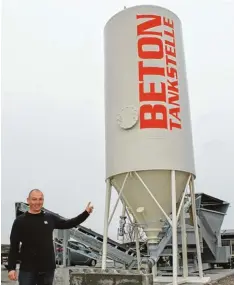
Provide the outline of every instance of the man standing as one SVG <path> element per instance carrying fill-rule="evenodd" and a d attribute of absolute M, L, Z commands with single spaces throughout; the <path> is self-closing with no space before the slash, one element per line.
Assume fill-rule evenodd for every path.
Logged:
<path fill-rule="evenodd" d="M 29 207 L 29 211 L 17 217 L 13 224 L 10 237 L 10 249 L 8 261 L 8 276 L 10 280 L 17 280 L 16 264 L 20 254 L 20 262 L 21 260 L 19 275 L 19 285 L 52 285 L 54 277 L 54 273 L 56 266 L 53 239 L 53 229 L 70 229 L 80 224 L 85 221 L 93 210 L 93 206 L 89 202 L 84 212 L 72 219 L 64 220 L 58 217 L 42 211 L 44 200 L 44 194 L 38 189 L 34 189 L 30 191 L 27 200 Z"/>

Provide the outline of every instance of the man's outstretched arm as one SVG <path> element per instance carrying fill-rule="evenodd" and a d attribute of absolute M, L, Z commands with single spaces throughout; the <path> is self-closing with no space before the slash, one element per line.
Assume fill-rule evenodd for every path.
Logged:
<path fill-rule="evenodd" d="M 93 209 L 93 205 L 92 207 L 90 202 L 86 207 L 85 211 L 76 217 L 73 217 L 75 218 L 65 220 L 58 217 L 54 217 L 55 225 L 55 229 L 70 229 L 82 223 L 89 217 L 90 213 L 92 213 Z"/>

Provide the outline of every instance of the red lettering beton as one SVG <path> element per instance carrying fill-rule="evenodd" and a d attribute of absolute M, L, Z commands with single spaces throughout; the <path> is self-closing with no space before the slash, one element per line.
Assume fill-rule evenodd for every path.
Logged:
<path fill-rule="evenodd" d="M 180 94 L 178 78 L 176 49 L 175 28 L 173 19 L 153 14 L 136 14 L 137 24 L 137 46 L 139 62 L 138 60 L 139 84 L 139 97 L 141 105 L 140 110 L 140 129 L 150 128 L 167 129 L 172 130 L 173 128 L 182 129 L 182 124 L 180 116 Z M 144 81 L 147 75 L 154 75 L 153 82 L 147 83 Z M 150 84 L 150 92 L 145 92 L 143 87 L 147 84 Z M 153 65 L 151 67 L 146 69 L 146 60 L 150 61 Z M 157 92 L 154 87 L 157 84 L 161 86 L 161 91 Z M 153 104 L 146 103 L 147 101 L 156 102 Z M 147 113 L 150 118 L 147 118 Z"/>
<path fill-rule="evenodd" d="M 195 174 L 190 113 L 181 23 L 178 17 L 170 11 L 160 7 L 148 5 L 143 5 L 126 9 L 113 16 L 106 24 L 104 34 L 105 87 L 106 161 L 106 178 L 110 178 L 113 186 L 120 192 L 127 172 L 131 173 L 125 184 L 123 192 L 123 198 L 131 211 L 139 222 L 146 224 L 145 230 L 149 239 L 155 239 L 157 233 L 162 225 L 160 218 L 164 219 L 163 215 L 146 189 L 134 172 L 138 173 L 166 213 L 171 213 L 171 192 L 170 171 L 175 169 L 177 200 L 181 197 L 189 176 Z M 144 209 L 144 215 L 136 209 Z"/>

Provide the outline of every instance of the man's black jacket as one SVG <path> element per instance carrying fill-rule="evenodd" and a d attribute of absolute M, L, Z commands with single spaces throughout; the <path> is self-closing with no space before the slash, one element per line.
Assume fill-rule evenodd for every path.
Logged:
<path fill-rule="evenodd" d="M 10 239 L 10 250 L 8 260 L 8 271 L 15 270 L 17 261 L 20 260 L 20 270 L 33 272 L 31 271 L 43 272 L 53 270 L 56 268 L 55 257 L 53 242 L 53 229 L 70 229 L 80 224 L 86 220 L 89 215 L 90 214 L 86 211 L 74 218 L 65 220 L 51 214 L 43 212 L 36 214 L 32 214 L 27 212 L 17 217 L 14 222 L 12 227 Z"/>

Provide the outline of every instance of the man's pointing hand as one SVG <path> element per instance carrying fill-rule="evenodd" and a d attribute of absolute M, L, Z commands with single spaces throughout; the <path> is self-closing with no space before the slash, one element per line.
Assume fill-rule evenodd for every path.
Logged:
<path fill-rule="evenodd" d="M 89 202 L 86 208 L 86 210 L 89 214 L 92 213 L 94 207 L 91 205 L 91 202 Z"/>

